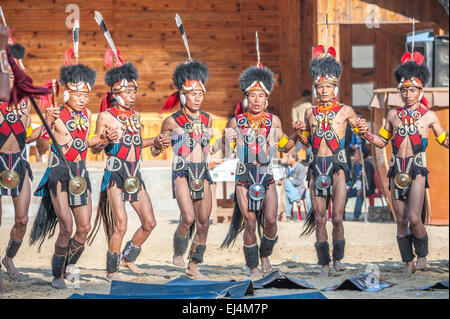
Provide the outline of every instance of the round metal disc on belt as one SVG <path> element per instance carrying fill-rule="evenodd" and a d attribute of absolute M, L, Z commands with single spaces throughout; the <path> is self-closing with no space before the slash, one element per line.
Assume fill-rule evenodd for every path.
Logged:
<path fill-rule="evenodd" d="M 73 141 L 73 146 L 77 151 L 81 152 L 85 150 L 86 150 L 87 146 L 85 141 L 79 138 L 75 138 L 74 143 Z"/>
<path fill-rule="evenodd" d="M 141 143 L 141 137 L 137 134 L 136 134 L 132 136 L 132 141 L 134 145 L 140 145 Z"/>
<path fill-rule="evenodd" d="M 327 116 L 328 119 L 332 119 L 336 116 L 336 112 L 335 111 L 331 111 L 329 112 L 328 112 L 326 116 Z"/>
<path fill-rule="evenodd" d="M 266 139 L 263 135 L 259 134 L 256 138 L 256 143 L 257 141 L 258 145 L 262 146 L 266 143 Z"/>
<path fill-rule="evenodd" d="M 319 127 L 319 128 L 316 129 L 315 134 L 318 136 L 316 137 L 322 138 L 324 134 L 324 133 L 323 129 Z"/>
<path fill-rule="evenodd" d="M 257 201 L 264 199 L 265 195 L 265 188 L 260 184 L 254 184 L 252 185 L 251 185 L 248 192 L 251 199 Z"/>
<path fill-rule="evenodd" d="M 408 127 L 408 131 L 409 135 L 413 135 L 417 133 L 417 127 L 414 125 L 409 125 Z"/>
<path fill-rule="evenodd" d="M 20 177 L 18 173 L 14 170 L 6 170 L 0 173 L 0 185 L 5 188 L 8 189 L 13 189 L 17 187 L 19 185 L 20 181 Z"/>
<path fill-rule="evenodd" d="M 402 127 L 398 129 L 398 135 L 402 136 L 400 137 L 405 137 L 407 134 L 407 130 L 403 127 Z"/>
<path fill-rule="evenodd" d="M 332 140 L 334 138 L 334 134 L 331 130 L 327 130 L 329 131 L 325 132 L 325 139 L 328 141 Z"/>
<path fill-rule="evenodd" d="M 78 196 L 84 193 L 87 187 L 87 184 L 86 179 L 81 176 L 74 176 L 69 182 L 69 191 L 72 195 L 77 196 Z"/>
<path fill-rule="evenodd" d="M 187 121 L 184 125 L 184 128 L 190 133 L 192 132 L 193 128 L 193 127 L 192 123 L 188 122 Z"/>
<path fill-rule="evenodd" d="M 122 139 L 123 143 L 127 146 L 130 146 L 132 142 L 132 136 L 129 134 L 124 134 Z"/>
<path fill-rule="evenodd" d="M 5 119 L 6 117 L 6 121 L 12 124 L 18 121 L 19 119 L 19 118 L 16 114 L 12 113 L 7 113 Z"/>
<path fill-rule="evenodd" d="M 140 179 L 135 176 L 131 176 L 126 179 L 125 180 L 123 186 L 125 191 L 129 194 L 133 194 L 137 192 L 139 190 L 140 186 Z"/>
<path fill-rule="evenodd" d="M 199 191 L 203 189 L 204 185 L 203 179 L 195 178 L 191 181 L 190 185 L 192 190 L 195 191 Z"/>
<path fill-rule="evenodd" d="M 327 175 L 323 174 L 321 174 L 316 178 L 315 183 L 316 188 L 320 190 L 326 190 L 330 185 L 331 187 L 331 177 Z"/>
<path fill-rule="evenodd" d="M 243 117 L 237 120 L 237 124 L 238 126 L 242 126 L 247 123 L 247 118 L 245 117 Z"/>
<path fill-rule="evenodd" d="M 118 171 L 120 170 L 122 166 L 122 162 L 119 158 L 112 156 L 110 156 L 107 161 L 106 164 L 106 169 L 111 172 Z"/>
<path fill-rule="evenodd" d="M 191 137 L 190 137 L 186 139 L 185 143 L 188 147 L 192 149 L 195 145 L 195 140 Z"/>
<path fill-rule="evenodd" d="M 251 144 L 255 142 L 255 136 L 252 134 L 248 134 L 244 135 L 244 142 L 247 144 Z"/>
<path fill-rule="evenodd" d="M 397 173 L 394 178 L 394 184 L 395 184 L 397 188 L 402 189 L 408 188 L 410 185 L 412 181 L 412 178 L 408 173 L 404 172 L 399 172 L 401 173 Z"/>
<path fill-rule="evenodd" d="M 247 171 L 246 168 L 245 164 L 241 162 L 238 162 L 236 170 L 236 175 L 241 175 L 243 174 Z"/>

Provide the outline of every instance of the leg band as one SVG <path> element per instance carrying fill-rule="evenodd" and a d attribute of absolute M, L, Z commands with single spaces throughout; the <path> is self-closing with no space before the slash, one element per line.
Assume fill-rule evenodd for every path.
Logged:
<path fill-rule="evenodd" d="M 14 258 L 18 251 L 22 243 L 22 241 L 18 241 L 11 239 L 9 240 L 8 246 L 6 250 L 6 256 L 9 258 Z"/>
<path fill-rule="evenodd" d="M 246 266 L 251 269 L 255 268 L 257 267 L 259 263 L 258 252 L 258 247 L 256 243 L 254 246 L 250 246 L 250 247 L 244 245 L 243 249 L 246 262 Z"/>
<path fill-rule="evenodd" d="M 55 245 L 55 253 L 53 254 L 52 261 L 52 274 L 54 278 L 61 278 L 63 273 L 64 267 L 66 260 L 66 255 L 68 247 L 63 247 Z"/>
<path fill-rule="evenodd" d="M 134 246 L 130 240 L 126 245 L 122 253 L 122 259 L 126 260 L 128 262 L 134 262 L 137 258 L 139 255 L 141 251 L 141 247 Z"/>
<path fill-rule="evenodd" d="M 273 250 L 273 248 L 278 239 L 278 236 L 276 236 L 272 239 L 267 238 L 264 234 L 261 240 L 260 250 L 259 250 L 261 258 L 262 257 L 267 257 L 271 255 Z"/>
<path fill-rule="evenodd" d="M 401 237 L 397 236 L 397 239 L 398 245 L 402 259 L 403 262 L 410 262 L 414 259 L 413 248 L 412 250 L 413 239 L 411 234 L 404 237 Z"/>
<path fill-rule="evenodd" d="M 415 254 L 419 257 L 426 257 L 428 254 L 428 236 L 426 233 L 425 236 L 421 238 L 417 238 L 416 236 L 412 235 L 415 252 Z"/>
<path fill-rule="evenodd" d="M 341 239 L 343 240 L 333 240 L 333 250 L 332 254 L 333 260 L 339 260 L 343 259 L 344 255 L 345 243 L 345 238 Z"/>
<path fill-rule="evenodd" d="M 67 254 L 67 265 L 65 266 L 72 264 L 76 264 L 85 248 L 85 247 L 84 243 L 81 243 L 77 241 L 73 238 L 69 239 L 69 244 Z"/>
<path fill-rule="evenodd" d="M 189 256 L 189 260 L 198 263 L 202 263 L 203 261 L 203 256 L 206 249 L 206 245 L 202 244 L 200 244 L 197 246 L 195 251 L 193 251 L 193 249 L 194 243 L 193 243 Z"/>
<path fill-rule="evenodd" d="M 117 272 L 119 268 L 120 258 L 120 253 L 113 253 L 108 251 L 107 254 L 107 261 L 106 263 L 107 273 L 113 273 Z"/>
<path fill-rule="evenodd" d="M 331 262 L 329 250 L 329 245 L 327 241 L 324 242 L 316 242 L 315 245 L 317 255 L 318 259 L 318 264 L 321 265 L 327 265 Z"/>
<path fill-rule="evenodd" d="M 176 231 L 174 234 L 173 240 L 174 252 L 175 256 L 183 256 L 186 251 L 189 241 L 189 235 L 185 237 L 180 237 Z"/>

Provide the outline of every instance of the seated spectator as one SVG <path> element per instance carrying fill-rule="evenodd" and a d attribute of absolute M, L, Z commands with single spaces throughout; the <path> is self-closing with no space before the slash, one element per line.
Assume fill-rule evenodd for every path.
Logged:
<path fill-rule="evenodd" d="M 364 157 L 364 165 L 366 176 L 365 180 L 366 192 L 366 197 L 374 193 L 376 187 L 374 179 L 375 170 L 373 165 L 367 158 L 369 153 L 369 149 L 363 144 L 360 151 L 359 147 L 351 152 L 353 156 L 352 175 L 352 183 L 347 194 L 347 200 L 352 197 L 356 197 L 356 201 L 354 209 L 354 220 L 359 220 L 364 199 L 363 187 L 362 178 L 362 169 L 361 150 Z"/>
<path fill-rule="evenodd" d="M 291 213 L 293 207 L 295 212 L 298 208 L 298 202 L 301 200 L 306 199 L 307 203 L 308 211 L 310 206 L 310 196 L 306 189 L 305 183 L 307 171 L 307 166 L 303 164 L 298 162 L 298 157 L 296 153 L 292 152 L 288 153 L 287 161 L 286 174 L 287 176 L 284 181 L 285 183 L 285 194 L 286 198 L 285 202 L 286 216 L 289 218 L 293 218 Z"/>

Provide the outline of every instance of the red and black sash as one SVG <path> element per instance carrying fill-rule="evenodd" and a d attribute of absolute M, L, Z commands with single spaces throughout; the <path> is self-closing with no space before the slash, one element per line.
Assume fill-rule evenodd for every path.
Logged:
<path fill-rule="evenodd" d="M 272 114 L 268 113 L 265 113 L 265 118 L 263 119 L 264 123 L 263 124 L 257 133 L 257 136 L 249 138 L 246 138 L 246 136 L 251 136 L 247 134 L 251 128 L 249 121 L 245 113 L 241 113 L 243 114 L 236 115 L 236 120 L 238 128 L 240 129 L 244 137 L 245 141 L 244 141 L 250 151 L 256 155 L 263 151 L 263 147 L 266 142 L 271 128 L 272 122 Z M 264 138 L 264 140 L 259 140 L 259 135 L 262 135 Z"/>
<path fill-rule="evenodd" d="M 329 120 L 333 121 L 339 111 L 343 106 L 343 104 L 336 104 L 326 113 L 319 112 L 319 107 L 313 107 L 313 111 L 315 119 L 318 124 L 313 137 L 313 144 L 312 142 L 313 153 L 317 154 L 321 143 L 324 138 L 328 146 L 331 150 L 334 155 L 340 150 L 340 141 L 338 137 L 332 128 Z"/>
<path fill-rule="evenodd" d="M 142 145 L 142 141 L 140 135 L 140 129 L 137 131 L 133 131 L 129 130 L 128 126 L 125 125 L 126 129 L 123 134 L 120 140 L 120 143 L 114 143 L 112 148 L 107 147 L 109 151 L 111 149 L 110 154 L 119 158 L 123 160 L 126 160 L 131 149 L 132 145 L 134 145 L 135 155 L 136 161 L 139 161 L 141 155 Z M 119 111 L 117 107 L 113 107 L 106 110 L 120 121 L 119 118 Z M 131 116 L 135 116 L 135 112 L 133 109 Z M 126 138 L 127 140 L 130 136 L 132 138 L 128 141 L 125 141 Z"/>
<path fill-rule="evenodd" d="M 179 126 L 183 128 L 189 136 L 189 138 L 185 138 L 183 143 L 178 150 L 178 155 L 184 157 L 190 154 L 194 149 L 197 144 L 200 143 L 204 152 L 209 153 L 209 139 L 208 135 L 204 136 L 209 122 L 209 114 L 208 114 L 200 110 L 200 123 L 202 127 L 200 130 L 193 130 L 193 123 L 188 120 L 182 110 L 179 110 L 171 115 Z"/>
<path fill-rule="evenodd" d="M 84 130 L 76 128 L 75 125 L 70 125 L 74 120 L 69 110 L 66 106 L 60 107 L 60 118 L 63 122 L 71 135 L 72 139 L 72 144 L 69 150 L 65 154 L 65 158 L 69 161 L 74 161 L 79 154 L 81 156 L 81 160 L 84 161 L 86 157 L 88 146 L 87 148 L 86 138 L 88 129 Z M 83 107 L 82 114 L 87 118 L 87 110 Z"/>
<path fill-rule="evenodd" d="M 21 150 L 24 148 L 26 143 L 26 130 L 20 117 L 16 114 L 7 111 L 6 108 L 8 104 L 7 102 L 0 105 L 0 110 L 3 116 L 4 120 L 0 127 L 0 147 L 2 147 L 7 140 L 11 134 L 14 134 Z"/>
<path fill-rule="evenodd" d="M 420 106 L 418 108 L 410 113 L 405 108 L 401 108 L 396 110 L 398 116 L 402 122 L 398 128 L 395 137 L 392 142 L 394 155 L 396 155 L 398 151 L 401 144 L 408 135 L 413 147 L 413 153 L 416 154 L 423 151 L 423 147 L 422 140 L 421 136 L 414 122 L 420 119 L 420 118 L 429 110 Z"/>

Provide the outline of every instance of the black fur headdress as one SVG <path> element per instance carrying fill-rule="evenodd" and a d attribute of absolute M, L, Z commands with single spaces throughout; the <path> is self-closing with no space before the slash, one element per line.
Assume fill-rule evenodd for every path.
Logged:
<path fill-rule="evenodd" d="M 128 81 L 137 80 L 138 78 L 138 73 L 136 68 L 131 62 L 127 62 L 120 66 L 114 67 L 108 70 L 105 75 L 105 81 L 107 85 L 111 87 L 112 86 L 116 83 L 124 79 Z"/>
<path fill-rule="evenodd" d="M 59 82 L 60 80 L 61 85 L 65 86 L 69 83 L 77 83 L 81 81 L 88 83 L 92 88 L 95 84 L 96 72 L 91 68 L 85 65 L 81 64 L 73 64 L 75 65 L 63 66 L 60 69 L 60 77 Z"/>
<path fill-rule="evenodd" d="M 202 84 L 205 84 L 208 78 L 208 70 L 207 66 L 203 63 L 199 61 L 193 61 L 191 62 L 181 63 L 177 65 L 173 73 L 172 77 L 174 84 L 178 90 L 181 90 L 183 86 L 186 82 L 186 80 L 197 80 L 202 82 Z"/>
<path fill-rule="evenodd" d="M 274 82 L 274 76 L 271 70 L 266 67 L 251 66 L 244 70 L 241 74 L 239 78 L 239 82 L 241 90 L 245 94 L 248 90 L 251 85 L 256 81 L 261 83 L 262 82 L 267 91 L 266 93 L 268 94 L 272 91 Z"/>

